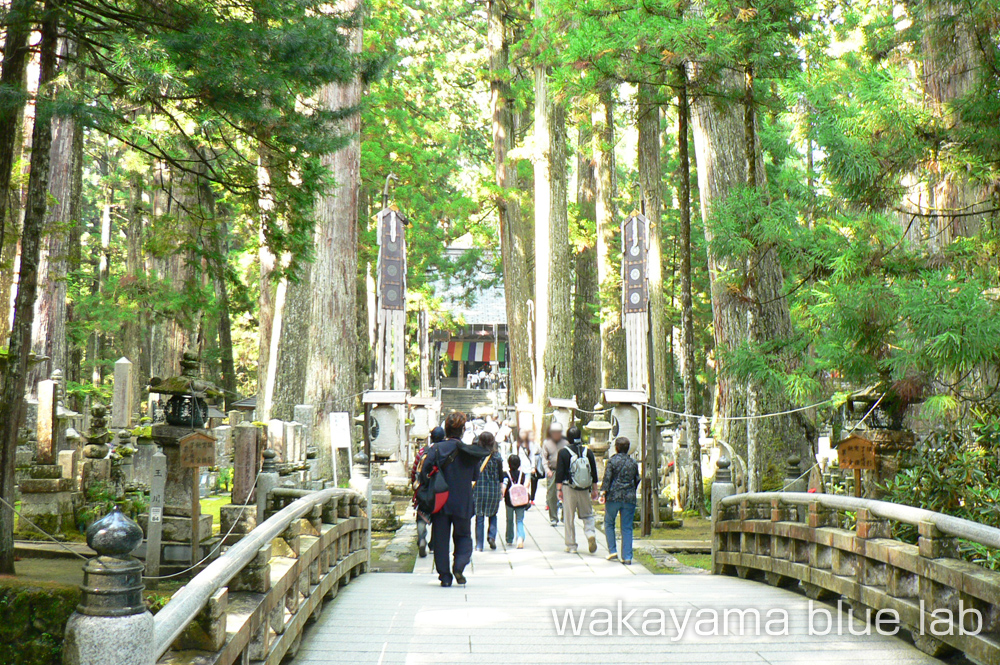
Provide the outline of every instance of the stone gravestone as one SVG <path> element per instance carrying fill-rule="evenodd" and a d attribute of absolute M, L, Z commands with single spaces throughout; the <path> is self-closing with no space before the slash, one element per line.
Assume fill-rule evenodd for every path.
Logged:
<path fill-rule="evenodd" d="M 230 537 L 225 544 L 230 544 L 251 531 L 256 525 L 256 503 L 254 482 L 260 468 L 261 458 L 259 448 L 259 429 L 246 421 L 233 428 L 233 471 L 232 504 L 220 508 L 220 531 L 223 535 L 232 532 Z"/>
<path fill-rule="evenodd" d="M 36 463 L 44 465 L 49 465 L 55 463 L 55 434 L 57 398 L 56 393 L 56 384 L 52 379 L 38 381 L 38 403 L 36 423 L 37 442 L 36 446 Z"/>
<path fill-rule="evenodd" d="M 228 467 L 232 462 L 233 449 L 232 448 L 232 434 L 233 428 L 228 425 L 221 425 L 212 429 L 213 435 L 217 441 L 217 465 L 223 468 Z"/>
<path fill-rule="evenodd" d="M 290 461 L 285 453 L 284 424 L 281 420 L 273 419 L 267 423 L 267 437 L 269 446 L 276 454 L 276 461 L 280 463 Z"/>
<path fill-rule="evenodd" d="M 111 423 L 112 430 L 117 430 L 130 428 L 132 423 L 132 372 L 133 364 L 126 358 L 122 357 L 115 363 Z"/>
<path fill-rule="evenodd" d="M 81 488 L 85 493 L 94 483 L 110 481 L 110 461 L 107 457 L 109 449 L 107 444 L 110 436 L 106 428 L 106 408 L 99 403 L 92 406 L 90 421 L 91 428 L 86 435 L 87 443 L 83 450 L 84 460 L 81 472 Z"/>
<path fill-rule="evenodd" d="M 28 473 L 29 477 L 20 481 L 21 503 L 20 512 L 24 519 L 18 519 L 17 532 L 37 535 L 37 530 L 31 523 L 51 534 L 68 532 L 76 528 L 72 496 L 75 485 L 73 478 L 63 478 L 63 469 L 56 461 L 55 443 L 58 437 L 56 412 L 57 406 L 57 383 L 52 380 L 42 380 L 38 386 L 38 413 L 36 421 L 37 444 L 35 460 Z"/>

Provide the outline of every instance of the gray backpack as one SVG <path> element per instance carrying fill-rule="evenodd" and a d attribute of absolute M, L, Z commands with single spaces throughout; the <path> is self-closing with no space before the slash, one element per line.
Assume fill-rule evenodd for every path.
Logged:
<path fill-rule="evenodd" d="M 576 489 L 589 489 L 593 486 L 593 481 L 591 465 L 586 452 L 586 447 L 581 447 L 582 454 L 575 453 L 572 447 L 567 447 L 571 458 L 569 469 L 570 486 Z"/>

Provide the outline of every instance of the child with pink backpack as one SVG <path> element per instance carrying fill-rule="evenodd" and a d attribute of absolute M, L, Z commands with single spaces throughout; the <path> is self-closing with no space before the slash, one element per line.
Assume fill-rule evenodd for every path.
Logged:
<path fill-rule="evenodd" d="M 502 481 L 502 490 L 506 507 L 506 542 L 508 546 L 513 545 L 516 525 L 517 541 L 517 549 L 523 549 L 525 537 L 524 522 L 524 515 L 530 504 L 530 497 L 527 483 L 528 479 L 525 473 L 520 470 L 521 459 L 517 454 L 513 454 L 508 457 L 508 471 Z"/>

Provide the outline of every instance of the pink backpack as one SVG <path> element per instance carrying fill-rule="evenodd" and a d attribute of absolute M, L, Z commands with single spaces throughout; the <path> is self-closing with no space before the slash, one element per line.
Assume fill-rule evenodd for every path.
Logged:
<path fill-rule="evenodd" d="M 518 482 L 515 482 L 509 472 L 507 473 L 510 484 L 507 491 L 510 502 L 513 507 L 521 507 L 526 506 L 530 502 L 529 491 L 523 482 L 524 476 L 524 472 L 519 472 Z"/>

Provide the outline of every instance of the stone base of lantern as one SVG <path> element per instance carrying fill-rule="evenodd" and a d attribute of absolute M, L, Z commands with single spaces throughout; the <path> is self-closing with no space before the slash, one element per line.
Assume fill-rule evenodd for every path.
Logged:
<path fill-rule="evenodd" d="M 61 478 L 62 468 L 58 465 L 35 465 L 30 472 L 31 478 L 23 479 L 20 484 L 21 500 L 20 514 L 26 519 L 18 519 L 16 534 L 31 538 L 43 538 L 36 528 L 31 525 L 28 520 L 50 534 L 62 534 L 77 531 L 75 510 L 82 496 L 75 491 L 73 479 Z"/>

